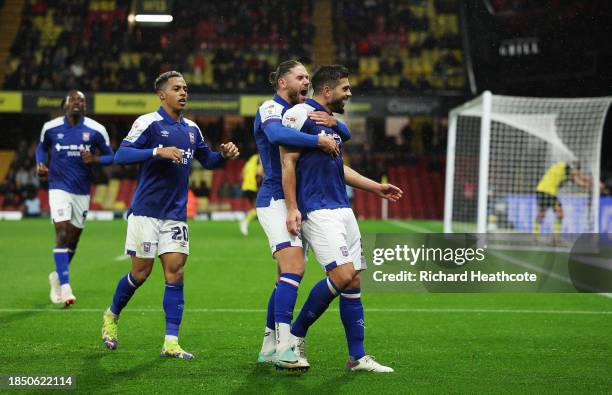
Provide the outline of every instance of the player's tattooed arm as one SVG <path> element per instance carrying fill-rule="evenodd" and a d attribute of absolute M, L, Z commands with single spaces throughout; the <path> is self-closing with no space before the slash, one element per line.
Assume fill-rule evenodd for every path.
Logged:
<path fill-rule="evenodd" d="M 385 183 L 379 183 L 364 176 L 349 167 L 344 165 L 345 181 L 349 186 L 369 192 L 373 193 L 379 197 L 394 202 L 398 201 L 403 196 L 403 191 L 399 188 L 391 184 Z"/>
<path fill-rule="evenodd" d="M 297 206 L 296 189 L 296 165 L 300 155 L 300 151 L 296 149 L 293 149 L 281 146 L 280 150 L 282 170 L 282 180 L 283 190 L 285 197 L 285 201 L 287 208 L 287 218 L 286 223 L 287 229 L 290 233 L 295 235 L 299 234 L 301 223 L 301 214 Z"/>

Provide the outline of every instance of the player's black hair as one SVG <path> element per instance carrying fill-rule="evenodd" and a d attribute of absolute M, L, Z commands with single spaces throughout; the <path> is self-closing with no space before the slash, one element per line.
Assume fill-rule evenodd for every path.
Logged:
<path fill-rule="evenodd" d="M 60 110 L 64 111 L 65 110 L 65 106 L 70 96 L 73 92 L 80 92 L 85 98 L 85 95 L 77 89 L 73 89 L 69 91 L 68 91 L 64 97 L 62 99 L 60 105 Z"/>
<path fill-rule="evenodd" d="M 154 83 L 154 88 L 156 93 L 157 92 L 162 89 L 166 82 L 171 78 L 176 77 L 183 78 L 183 75 L 177 71 L 173 70 L 163 73 L 157 77 Z"/>
<path fill-rule="evenodd" d="M 332 89 L 338 85 L 340 79 L 344 78 L 348 78 L 349 72 L 347 68 L 341 65 L 335 64 L 333 65 L 325 65 L 320 67 L 313 75 L 311 79 L 311 84 L 314 92 L 316 93 L 320 92 L 323 87 L 327 84 Z"/>
<path fill-rule="evenodd" d="M 269 76 L 269 81 L 273 88 L 276 89 L 278 88 L 278 80 L 291 71 L 296 66 L 302 65 L 303 64 L 295 60 L 288 60 L 280 63 L 275 71 L 271 72 Z"/>

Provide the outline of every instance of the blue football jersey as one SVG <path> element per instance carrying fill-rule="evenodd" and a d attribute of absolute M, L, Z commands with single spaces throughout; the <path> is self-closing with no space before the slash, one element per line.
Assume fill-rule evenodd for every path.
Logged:
<path fill-rule="evenodd" d="M 78 124 L 71 126 L 65 116 L 56 118 L 44 124 L 40 136 L 39 147 L 45 158 L 37 158 L 42 162 L 47 162 L 46 153 L 50 154 L 49 171 L 48 175 L 49 189 L 59 189 L 71 193 L 81 195 L 89 195 L 91 188 L 91 168 L 81 159 L 81 151 L 88 151 L 102 155 L 112 155 L 108 133 L 103 125 L 87 117 L 82 117 Z"/>
<path fill-rule="evenodd" d="M 120 146 L 142 149 L 168 147 L 177 147 L 183 151 L 183 157 L 180 164 L 176 164 L 167 159 L 156 157 L 152 157 L 140 163 L 137 186 L 129 212 L 136 215 L 164 219 L 186 221 L 189 174 L 194 157 L 201 162 L 206 161 L 212 164 L 211 168 L 225 161 L 220 154 L 211 150 L 204 141 L 201 131 L 195 122 L 182 118 L 177 122 L 160 107 L 158 111 L 141 116 L 135 121 L 130 131 Z"/>
<path fill-rule="evenodd" d="M 326 111 L 319 103 L 312 99 L 307 99 L 304 103 L 296 105 L 285 112 L 283 118 L 283 125 L 293 128 L 305 133 L 316 135 L 323 133 L 334 137 L 340 148 L 340 154 L 334 157 L 318 149 L 302 149 L 297 165 L 296 174 L 296 191 L 299 210 L 305 218 L 309 212 L 320 209 L 351 208 L 346 191 L 343 163 L 341 151 L 342 145 L 342 139 L 333 129 L 322 125 L 318 125 L 306 115 L 311 111 Z"/>
<path fill-rule="evenodd" d="M 282 187 L 282 179 L 279 146 L 270 142 L 267 137 L 263 129 L 266 124 L 273 122 L 281 122 L 283 114 L 290 106 L 284 99 L 276 94 L 273 99 L 265 101 L 259 108 L 254 121 L 254 134 L 256 143 L 264 170 L 264 178 L 257 196 L 256 207 L 268 207 L 272 198 L 276 200 L 284 198 Z"/>

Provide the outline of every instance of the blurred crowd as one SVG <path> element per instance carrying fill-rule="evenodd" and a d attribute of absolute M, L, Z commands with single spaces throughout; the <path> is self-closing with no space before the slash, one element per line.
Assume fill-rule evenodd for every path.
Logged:
<path fill-rule="evenodd" d="M 128 24 L 128 2 L 97 0 L 28 0 L 26 4 L 20 29 L 14 41 L 8 63 L 8 75 L 4 85 L 4 89 L 37 90 L 65 90 L 77 86 L 86 91 L 145 91 L 150 89 L 151 78 L 166 70 L 175 69 L 184 71 L 193 90 L 218 92 L 237 91 L 261 91 L 268 89 L 267 76 L 280 59 L 297 58 L 306 63 L 310 62 L 310 44 L 314 30 L 310 22 L 312 6 L 310 1 L 288 0 L 275 0 L 206 2 L 174 1 L 174 23 L 164 27 L 146 27 Z"/>
<path fill-rule="evenodd" d="M 311 65 L 316 27 L 313 12 L 313 0 L 230 0 L 219 2 L 174 1 L 174 21 L 166 26 L 147 27 L 128 23 L 129 2 L 114 0 L 26 0 L 20 28 L 13 43 L 7 63 L 7 76 L 2 88 L 20 90 L 66 90 L 78 86 L 85 91 L 148 91 L 152 77 L 171 69 L 183 70 L 193 92 L 269 92 L 267 77 L 280 61 L 292 58 Z M 324 22 L 333 26 L 330 46 L 334 51 L 335 61 L 349 66 L 362 93 L 393 92 L 397 94 L 434 89 L 461 89 L 464 85 L 456 0 L 338 0 L 332 2 L 332 20 Z"/>
<path fill-rule="evenodd" d="M 6 176 L 4 182 L 0 183 L 0 196 L 4 196 L 0 205 L 5 210 L 13 210 L 20 211 L 30 215 L 36 215 L 40 214 L 40 202 L 37 196 L 37 190 L 42 186 L 36 174 L 35 152 L 36 148 L 36 143 L 23 140 L 19 144 L 16 151 L 15 158 L 11 164 Z"/>

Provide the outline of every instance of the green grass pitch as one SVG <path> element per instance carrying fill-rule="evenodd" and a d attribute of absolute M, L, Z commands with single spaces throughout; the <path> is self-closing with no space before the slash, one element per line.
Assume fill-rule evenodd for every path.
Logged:
<path fill-rule="evenodd" d="M 267 301 L 276 271 L 259 224 L 253 223 L 249 237 L 239 235 L 237 222 L 190 222 L 191 255 L 186 265 L 185 310 L 181 332 L 181 345 L 198 357 L 193 361 L 160 359 L 159 355 L 165 329 L 162 309 L 163 281 L 161 266 L 158 262 L 148 282 L 142 286 L 124 311 L 119 322 L 119 349 L 108 352 L 100 340 L 101 315 L 111 300 L 117 280 L 129 270 L 129 261 L 115 259 L 122 254 L 126 225 L 124 221 L 88 222 L 71 269 L 71 283 L 79 301 L 67 311 L 49 303 L 47 274 L 52 270 L 53 226 L 46 220 L 26 220 L 18 222 L 0 222 L 0 244 L 2 255 L 2 280 L 0 284 L 0 327 L 1 332 L 0 375 L 75 375 L 78 392 L 120 393 L 183 393 L 187 392 L 228 393 L 270 392 L 275 393 L 500 393 L 599 393 L 612 391 L 612 298 L 590 294 L 408 294 L 372 293 L 363 295 L 366 314 L 366 351 L 396 370 L 393 374 L 348 373 L 344 370 L 346 346 L 336 301 L 308 335 L 309 372 L 297 376 L 254 364 L 261 343 Z M 401 222 L 365 221 L 360 223 L 362 233 L 403 233 L 422 229 L 441 230 L 438 222 Z M 312 285 L 324 275 L 312 258 L 300 290 L 296 313 Z"/>

